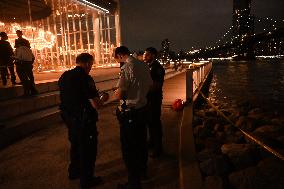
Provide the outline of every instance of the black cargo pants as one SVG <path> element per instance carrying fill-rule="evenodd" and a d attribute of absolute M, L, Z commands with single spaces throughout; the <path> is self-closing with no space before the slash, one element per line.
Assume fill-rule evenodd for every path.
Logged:
<path fill-rule="evenodd" d="M 63 112 L 61 115 L 64 121 L 68 128 L 68 137 L 71 145 L 70 150 L 70 162 L 68 170 L 69 172 L 69 176 L 73 175 L 74 176 L 78 175 L 80 178 L 80 184 L 82 188 L 86 188 L 94 175 L 95 168 L 95 164 L 97 153 L 97 138 L 98 134 L 96 126 L 96 120 L 92 120 L 90 119 L 82 121 L 67 114 Z"/>
<path fill-rule="evenodd" d="M 147 158 L 148 154 L 147 147 L 147 138 L 146 121 L 145 116 L 147 112 L 146 108 L 142 108 L 137 110 L 130 110 L 125 113 L 116 113 L 120 124 L 120 135 L 122 154 L 126 167 L 128 171 L 128 189 L 141 189 L 141 176 L 146 173 L 147 165 Z"/>
<path fill-rule="evenodd" d="M 148 117 L 148 121 L 147 125 L 149 129 L 149 145 L 154 148 L 152 149 L 157 152 L 161 152 L 162 148 L 162 135 L 163 137 L 161 118 L 161 113 L 162 97 L 156 97 L 148 100 L 148 106 L 149 112 Z"/>

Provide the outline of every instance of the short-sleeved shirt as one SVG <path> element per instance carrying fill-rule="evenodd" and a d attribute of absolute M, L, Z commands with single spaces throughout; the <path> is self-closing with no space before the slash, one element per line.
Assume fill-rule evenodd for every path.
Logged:
<path fill-rule="evenodd" d="M 95 83 L 92 77 L 85 72 L 81 67 L 78 66 L 73 69 L 63 73 L 58 82 L 60 91 L 60 97 L 61 101 L 60 108 L 63 111 L 67 112 L 68 114 L 76 117 L 81 115 L 84 110 L 89 114 L 95 118 L 98 119 L 97 111 L 92 106 L 89 100 L 99 96 Z"/>
<path fill-rule="evenodd" d="M 150 71 L 148 65 L 130 56 L 126 61 L 126 63 L 121 67 L 121 71 L 120 78 L 117 84 L 117 87 L 121 89 L 122 91 L 126 93 L 126 103 L 127 107 L 132 108 L 138 109 L 144 107 L 147 103 L 147 94 L 149 91 L 150 87 L 152 84 L 152 80 L 150 75 Z"/>

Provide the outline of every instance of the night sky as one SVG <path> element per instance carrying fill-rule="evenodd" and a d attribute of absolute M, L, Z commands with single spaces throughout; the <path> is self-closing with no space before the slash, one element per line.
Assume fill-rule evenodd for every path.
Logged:
<path fill-rule="evenodd" d="M 192 47 L 198 48 L 212 45 L 225 34 L 226 31 L 230 28 L 232 20 L 233 0 L 145 0 L 141 1 L 137 0 L 120 0 L 121 10 L 121 23 L 122 43 L 127 46 L 132 50 L 142 50 L 149 46 L 153 46 L 161 50 L 161 41 L 167 37 L 171 42 L 171 49 L 176 51 L 189 49 Z M 252 11 L 251 13 L 259 17 L 269 17 L 284 20 L 284 0 L 252 0 Z"/>

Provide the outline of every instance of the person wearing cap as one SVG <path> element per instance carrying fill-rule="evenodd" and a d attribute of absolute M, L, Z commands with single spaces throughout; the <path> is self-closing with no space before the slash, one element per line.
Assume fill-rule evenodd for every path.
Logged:
<path fill-rule="evenodd" d="M 151 77 L 153 81 L 153 84 L 150 91 L 149 92 L 147 97 L 148 101 L 149 115 L 148 125 L 149 131 L 149 138 L 148 147 L 152 149 L 152 153 L 149 155 L 154 158 L 155 158 L 160 156 L 163 150 L 162 147 L 162 139 L 163 131 L 162 133 L 161 112 L 161 108 L 163 96 L 163 85 L 164 81 L 165 71 L 163 67 L 157 59 L 157 54 L 158 54 L 157 50 L 153 47 L 150 47 L 145 50 L 143 57 L 145 63 L 147 63 L 150 69 Z"/>
<path fill-rule="evenodd" d="M 114 57 L 117 62 L 124 62 L 123 66 L 122 66 L 119 80 L 117 84 L 117 89 L 115 92 L 116 97 L 121 101 L 121 105 L 117 110 L 117 116 L 120 126 L 120 135 L 122 154 L 128 173 L 128 182 L 124 184 L 118 184 L 117 189 L 141 189 L 141 179 L 145 174 L 147 170 L 147 134 L 145 116 L 147 113 L 147 95 L 152 84 L 149 67 L 143 62 L 138 60 L 131 56 L 128 48 L 124 46 L 120 46 L 115 49 Z"/>
<path fill-rule="evenodd" d="M 13 50 L 10 44 L 7 40 L 8 40 L 8 37 L 6 33 L 5 32 L 1 32 L 0 35 L 1 38 L 0 43 L 0 71 L 2 82 L 4 86 L 7 85 L 7 78 L 8 70 L 6 69 L 9 69 L 9 73 L 10 71 L 12 85 L 15 85 L 16 83 L 16 77 L 14 69 L 13 57 L 14 55 Z"/>
<path fill-rule="evenodd" d="M 97 139 L 98 133 L 96 123 L 98 120 L 98 114 L 97 110 L 103 103 L 106 99 L 104 97 L 100 98 L 96 85 L 93 79 L 89 74 L 93 64 L 94 60 L 93 56 L 88 53 L 82 53 L 76 57 L 76 67 L 63 73 L 58 82 L 59 86 L 61 103 L 60 106 L 62 118 L 68 129 L 68 137 L 71 145 L 70 152 L 70 162 L 68 170 L 69 174 L 68 176 L 70 180 L 72 180 L 80 178 L 80 183 L 81 189 L 87 189 L 97 185 L 102 184 L 102 180 L 100 176 L 95 175 L 95 165 L 97 153 Z"/>

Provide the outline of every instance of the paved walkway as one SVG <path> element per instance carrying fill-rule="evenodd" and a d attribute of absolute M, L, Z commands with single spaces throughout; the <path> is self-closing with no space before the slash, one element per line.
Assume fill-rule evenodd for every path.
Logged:
<path fill-rule="evenodd" d="M 68 151 L 69 145 L 67 139 L 66 128 L 61 122 L 55 125 L 51 125 L 48 129 L 42 130 L 0 151 L 0 189 L 75 189 L 79 186 L 78 181 L 70 181 L 67 179 Z M 184 98 L 185 85 L 182 84 L 185 76 L 185 72 L 179 75 L 165 81 L 164 91 L 166 105 L 163 106 L 162 114 L 162 118 L 164 129 L 164 143 L 166 155 L 160 159 L 156 160 L 150 159 L 149 166 L 149 175 L 154 179 L 150 182 L 143 185 L 143 189 L 175 189 L 179 188 L 179 174 L 177 153 L 178 151 L 178 134 L 181 116 L 182 112 L 174 112 L 169 106 L 172 101 L 177 98 Z M 121 155 L 119 137 L 119 129 L 114 112 L 116 104 L 111 102 L 99 111 L 100 119 L 98 123 L 99 137 L 99 141 L 98 158 L 96 166 L 96 170 L 97 174 L 103 176 L 105 184 L 95 188 L 102 189 L 115 189 L 117 184 L 126 181 L 127 173 L 122 160 Z"/>

